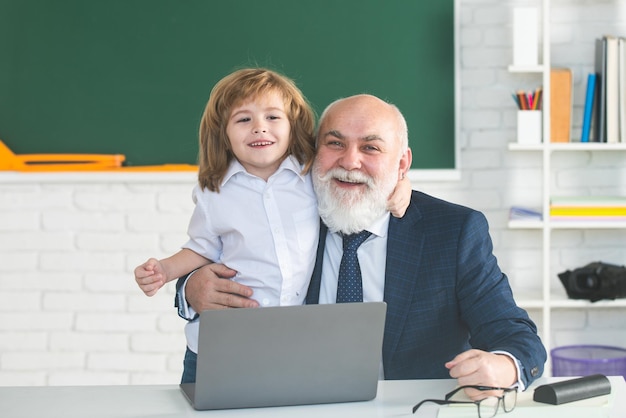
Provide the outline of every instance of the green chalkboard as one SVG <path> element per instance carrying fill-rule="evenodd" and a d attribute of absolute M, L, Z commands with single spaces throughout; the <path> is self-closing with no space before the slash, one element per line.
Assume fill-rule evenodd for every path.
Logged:
<path fill-rule="evenodd" d="M 395 103 L 406 116 L 416 169 L 455 169 L 454 40 L 454 0 L 221 0 L 0 0 L 0 138 L 16 153 L 82 153 L 125 154 L 127 166 L 172 163 L 197 163 L 197 126 L 212 86 L 231 70 L 252 65 L 268 66 L 293 78 L 319 114 L 333 99 L 359 93 L 371 93 Z"/>

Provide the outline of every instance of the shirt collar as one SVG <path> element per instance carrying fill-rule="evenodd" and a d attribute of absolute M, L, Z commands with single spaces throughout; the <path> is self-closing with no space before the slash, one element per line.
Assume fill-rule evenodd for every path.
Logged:
<path fill-rule="evenodd" d="M 388 232 L 388 228 L 390 217 L 390 212 L 385 212 L 382 216 L 377 219 L 367 230 L 371 232 L 375 235 L 379 237 L 385 237 Z"/>
<path fill-rule="evenodd" d="M 270 178 L 285 170 L 289 170 L 293 172 L 303 181 L 305 181 L 305 175 L 302 174 L 303 167 L 292 154 L 284 159 L 277 170 Z M 229 180 L 240 173 L 250 176 L 254 177 L 247 172 L 243 166 L 237 159 L 233 159 L 228 169 L 220 186 L 224 186 Z"/>

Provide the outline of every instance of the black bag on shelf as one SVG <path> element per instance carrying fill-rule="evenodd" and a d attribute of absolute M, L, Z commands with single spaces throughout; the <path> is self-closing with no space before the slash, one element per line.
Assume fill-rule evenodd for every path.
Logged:
<path fill-rule="evenodd" d="M 626 297 L 626 267 L 609 264 L 601 262 L 593 262 L 572 271 L 568 270 L 557 275 L 564 286 L 569 299 L 586 299 L 595 302 L 604 299 L 612 300 Z"/>

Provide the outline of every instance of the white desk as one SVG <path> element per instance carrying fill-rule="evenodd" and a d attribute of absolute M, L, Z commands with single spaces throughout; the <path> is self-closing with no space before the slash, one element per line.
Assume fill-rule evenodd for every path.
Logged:
<path fill-rule="evenodd" d="M 365 402 L 270 408 L 211 411 L 194 411 L 176 385 L 138 386 L 22 387 L 0 387 L 0 416 L 8 418 L 36 417 L 83 418 L 128 418 L 151 417 L 163 418 L 186 417 L 246 417 L 279 418 L 283 417 L 316 418 L 353 417 L 357 418 L 406 417 L 436 417 L 437 408 L 429 408 L 412 415 L 411 410 L 413 405 L 426 398 L 442 399 L 443 395 L 455 386 L 455 380 L 409 380 L 405 381 L 380 381 L 377 398 L 373 401 Z M 626 417 L 626 384 L 622 377 L 611 377 L 612 395 L 556 406 L 532 403 L 532 388 L 520 396 L 517 408 L 506 415 L 501 409 L 497 416 L 503 418 L 533 417 L 537 418 L 552 417 L 580 418 L 602 417 L 621 418 Z M 445 407 L 440 410 L 440 417 L 467 417 L 476 418 L 476 408 L 471 404 L 469 407 Z M 547 379 L 541 379 L 534 386 L 545 383 Z"/>

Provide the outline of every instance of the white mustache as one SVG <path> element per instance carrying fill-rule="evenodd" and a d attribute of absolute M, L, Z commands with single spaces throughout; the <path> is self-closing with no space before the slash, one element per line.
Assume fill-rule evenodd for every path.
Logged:
<path fill-rule="evenodd" d="M 361 183 L 367 185 L 370 189 L 374 184 L 374 180 L 369 176 L 359 171 L 350 171 L 340 168 L 335 168 L 328 171 L 325 176 L 322 176 L 323 180 L 334 179 L 344 182 L 353 183 Z"/>

